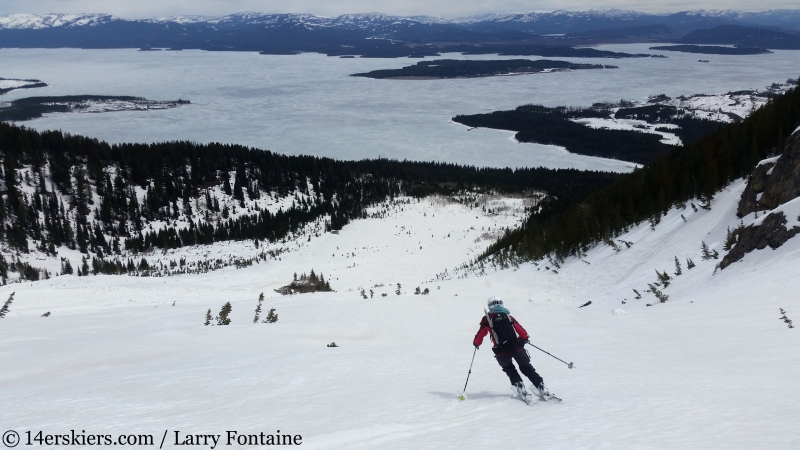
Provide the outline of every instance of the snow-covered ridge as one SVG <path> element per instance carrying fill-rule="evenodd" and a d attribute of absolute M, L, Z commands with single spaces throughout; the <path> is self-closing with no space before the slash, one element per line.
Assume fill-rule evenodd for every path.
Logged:
<path fill-rule="evenodd" d="M 70 27 L 93 26 L 117 20 L 122 20 L 108 14 L 44 14 L 40 15 L 32 14 L 11 14 L 9 15 L 0 16 L 0 29 L 36 29 L 60 27 Z"/>
<path fill-rule="evenodd" d="M 630 20 L 638 18 L 677 16 L 708 18 L 736 21 L 761 20 L 768 18 L 779 19 L 788 14 L 797 14 L 798 10 L 773 10 L 758 12 L 752 12 L 729 10 L 693 10 L 674 13 L 647 13 L 628 10 L 612 9 L 607 10 L 532 12 L 493 13 L 453 18 L 420 15 L 404 16 L 393 16 L 378 12 L 345 14 L 334 17 L 317 16 L 312 14 L 285 13 L 281 14 L 252 12 L 244 12 L 220 16 L 180 15 L 139 20 L 131 20 L 132 22 L 192 24 L 260 24 L 264 25 L 294 23 L 314 27 L 367 28 L 373 26 L 383 26 L 401 23 L 440 24 L 513 23 L 533 24 L 544 20 L 563 19 L 569 21 L 597 19 L 617 19 Z M 51 27 L 76 26 L 93 26 L 117 20 L 126 20 L 106 14 L 12 14 L 0 17 L 0 29 L 38 29 Z"/>
<path fill-rule="evenodd" d="M 674 106 L 681 113 L 691 117 L 725 123 L 732 123 L 742 120 L 767 103 L 770 97 L 774 95 L 779 95 L 796 86 L 795 80 L 787 80 L 787 83 L 774 83 L 764 89 L 723 93 L 710 95 L 702 94 L 672 98 L 658 96 L 649 98 L 647 101 L 635 102 L 625 105 L 626 108 L 656 105 Z M 662 143 L 670 145 L 684 145 L 679 137 L 667 130 L 679 129 L 677 125 L 661 122 L 655 122 L 649 123 L 644 120 L 620 118 L 615 118 L 614 114 L 621 108 L 617 106 L 611 108 L 610 118 L 576 118 L 572 121 L 592 128 L 634 131 L 662 135 Z"/>

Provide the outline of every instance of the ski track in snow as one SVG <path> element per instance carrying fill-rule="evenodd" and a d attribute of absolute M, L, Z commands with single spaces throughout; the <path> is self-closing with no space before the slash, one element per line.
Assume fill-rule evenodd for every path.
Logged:
<path fill-rule="evenodd" d="M 791 317 L 800 317 L 800 301 L 796 295 L 800 238 L 791 239 L 780 249 L 755 251 L 726 269 L 713 274 L 717 260 L 701 260 L 700 239 L 721 254 L 727 228 L 737 227 L 736 206 L 745 183 L 738 180 L 714 198 L 711 210 L 673 209 L 652 231 L 646 222 L 621 235 L 620 252 L 602 244 L 580 258 L 569 258 L 553 273 L 547 260 L 497 272 L 487 266 L 485 276 L 453 269 L 477 255 L 503 227 L 516 225 L 522 216 L 520 199 L 507 200 L 510 209 L 497 216 L 437 198 L 386 208 L 386 218 L 356 220 L 336 235 L 324 234 L 273 260 L 242 269 L 229 268 L 204 274 L 157 278 L 115 276 L 61 277 L 0 287 L 0 299 L 17 292 L 9 314 L 0 321 L 0 384 L 0 424 L 21 433 L 42 429 L 52 434 L 84 429 L 89 433 L 151 433 L 158 439 L 165 429 L 187 433 L 301 433 L 304 446 L 323 449 L 487 448 L 502 436 L 505 448 L 673 449 L 678 448 L 794 448 L 799 440 L 800 407 L 796 400 L 800 334 L 777 319 L 779 306 Z M 533 365 L 564 403 L 527 405 L 510 396 L 507 379 L 485 344 L 477 353 L 464 402 L 458 402 L 473 350 L 471 343 L 488 296 L 499 294 L 538 346 L 575 365 L 574 370 L 530 347 Z M 323 273 L 337 292 L 282 297 L 272 290 L 313 269 Z M 684 271 L 663 291 L 670 299 L 662 305 L 645 289 L 656 280 L 655 270 L 673 274 L 676 255 Z M 202 326 L 207 308 L 215 315 L 227 300 L 233 305 L 231 326 Z M 261 317 L 273 306 L 280 317 L 276 324 L 251 323 L 259 292 L 266 294 Z M 248 243 L 226 243 L 180 250 L 187 254 L 198 251 L 247 252 Z M 375 290 L 374 298 L 363 300 L 358 289 Z M 416 286 L 432 289 L 429 296 L 412 294 Z M 784 207 L 791 215 L 800 212 L 793 203 Z M 692 258 L 697 266 L 689 271 L 685 258 Z M 448 280 L 435 281 L 447 267 Z M 743 218 L 745 225 L 757 220 L 753 215 Z M 644 297 L 635 301 L 632 289 Z M 334 340 L 340 348 L 325 347 Z"/>

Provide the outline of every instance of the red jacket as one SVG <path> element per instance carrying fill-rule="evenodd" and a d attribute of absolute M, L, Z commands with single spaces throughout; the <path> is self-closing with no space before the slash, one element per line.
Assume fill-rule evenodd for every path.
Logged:
<path fill-rule="evenodd" d="M 491 333 L 491 329 L 485 315 L 480 322 L 480 327 L 473 341 L 474 346 L 480 346 L 482 343 L 485 336 L 489 333 L 494 347 L 496 344 L 494 337 Z M 509 316 L 517 333 L 522 343 L 529 338 L 529 336 L 525 329 L 509 314 Z M 495 313 L 489 313 L 489 317 L 494 317 Z"/>

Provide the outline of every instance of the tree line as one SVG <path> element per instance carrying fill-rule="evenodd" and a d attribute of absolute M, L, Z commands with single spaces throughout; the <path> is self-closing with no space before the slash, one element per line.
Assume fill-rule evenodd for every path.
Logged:
<path fill-rule="evenodd" d="M 55 257 L 62 245 L 100 258 L 230 240 L 277 241 L 307 224 L 324 219 L 328 230 L 338 230 L 355 218 L 363 217 L 366 206 L 402 195 L 422 196 L 438 193 L 446 194 L 467 189 L 482 189 L 502 192 L 545 191 L 564 199 L 579 198 L 616 180 L 618 174 L 537 168 L 510 169 L 480 168 L 445 163 L 386 160 L 341 161 L 310 156 L 289 156 L 237 145 L 170 142 L 151 144 L 109 144 L 95 139 L 53 131 L 40 131 L 0 122 L 0 183 L 0 242 L 10 251 L 26 253 L 34 249 Z M 265 207 L 265 196 L 284 205 L 279 209 Z"/>

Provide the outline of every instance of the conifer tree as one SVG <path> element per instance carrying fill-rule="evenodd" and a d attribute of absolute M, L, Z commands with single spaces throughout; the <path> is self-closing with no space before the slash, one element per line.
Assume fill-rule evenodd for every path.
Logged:
<path fill-rule="evenodd" d="M 274 323 L 278 321 L 278 315 L 275 311 L 277 310 L 275 308 L 271 308 L 267 316 L 264 320 L 263 323 Z"/>
<path fill-rule="evenodd" d="M 733 246 L 736 242 L 736 233 L 731 231 L 730 227 L 728 227 L 725 242 L 723 249 L 726 251 L 730 251 Z"/>
<path fill-rule="evenodd" d="M 0 308 L 0 318 L 4 318 L 5 316 L 9 311 L 10 306 L 14 299 L 15 292 L 12 292 L 9 297 L 4 304 L 2 308 Z"/>
<path fill-rule="evenodd" d="M 231 323 L 231 319 L 228 317 L 232 309 L 230 302 L 227 302 L 222 308 L 217 318 L 217 325 L 228 325 Z"/>
<path fill-rule="evenodd" d="M 259 296 L 258 300 L 257 307 L 255 310 L 255 316 L 253 322 L 254 323 L 258 323 L 261 310 L 262 303 L 264 299 L 264 295 L 262 291 Z"/>
<path fill-rule="evenodd" d="M 676 255 L 674 260 L 675 264 L 675 270 L 674 274 L 677 276 L 681 275 L 682 273 L 682 271 L 680 263 Z"/>
<path fill-rule="evenodd" d="M 66 258 L 62 258 L 62 266 L 61 271 L 62 275 L 69 275 L 73 274 L 73 268 L 71 265 L 70 261 Z"/>
<path fill-rule="evenodd" d="M 205 321 L 204 325 L 208 326 L 209 325 L 210 325 L 212 318 L 211 309 L 208 309 L 208 310 L 205 317 Z"/>
<path fill-rule="evenodd" d="M 659 281 L 664 287 L 665 288 L 669 286 L 671 278 L 665 271 L 662 273 L 658 272 L 656 269 L 656 273 L 659 279 Z"/>
<path fill-rule="evenodd" d="M 650 290 L 656 297 L 661 303 L 665 303 L 668 299 L 669 297 L 659 290 L 656 286 L 652 284 L 647 284 L 650 289 Z"/>
<path fill-rule="evenodd" d="M 712 254 L 709 249 L 708 245 L 703 241 L 702 240 L 701 249 L 701 257 L 703 260 L 707 260 L 712 259 Z"/>
<path fill-rule="evenodd" d="M 687 258 L 687 269 L 691 269 L 695 267 L 695 263 L 690 259 L 692 258 Z"/>

